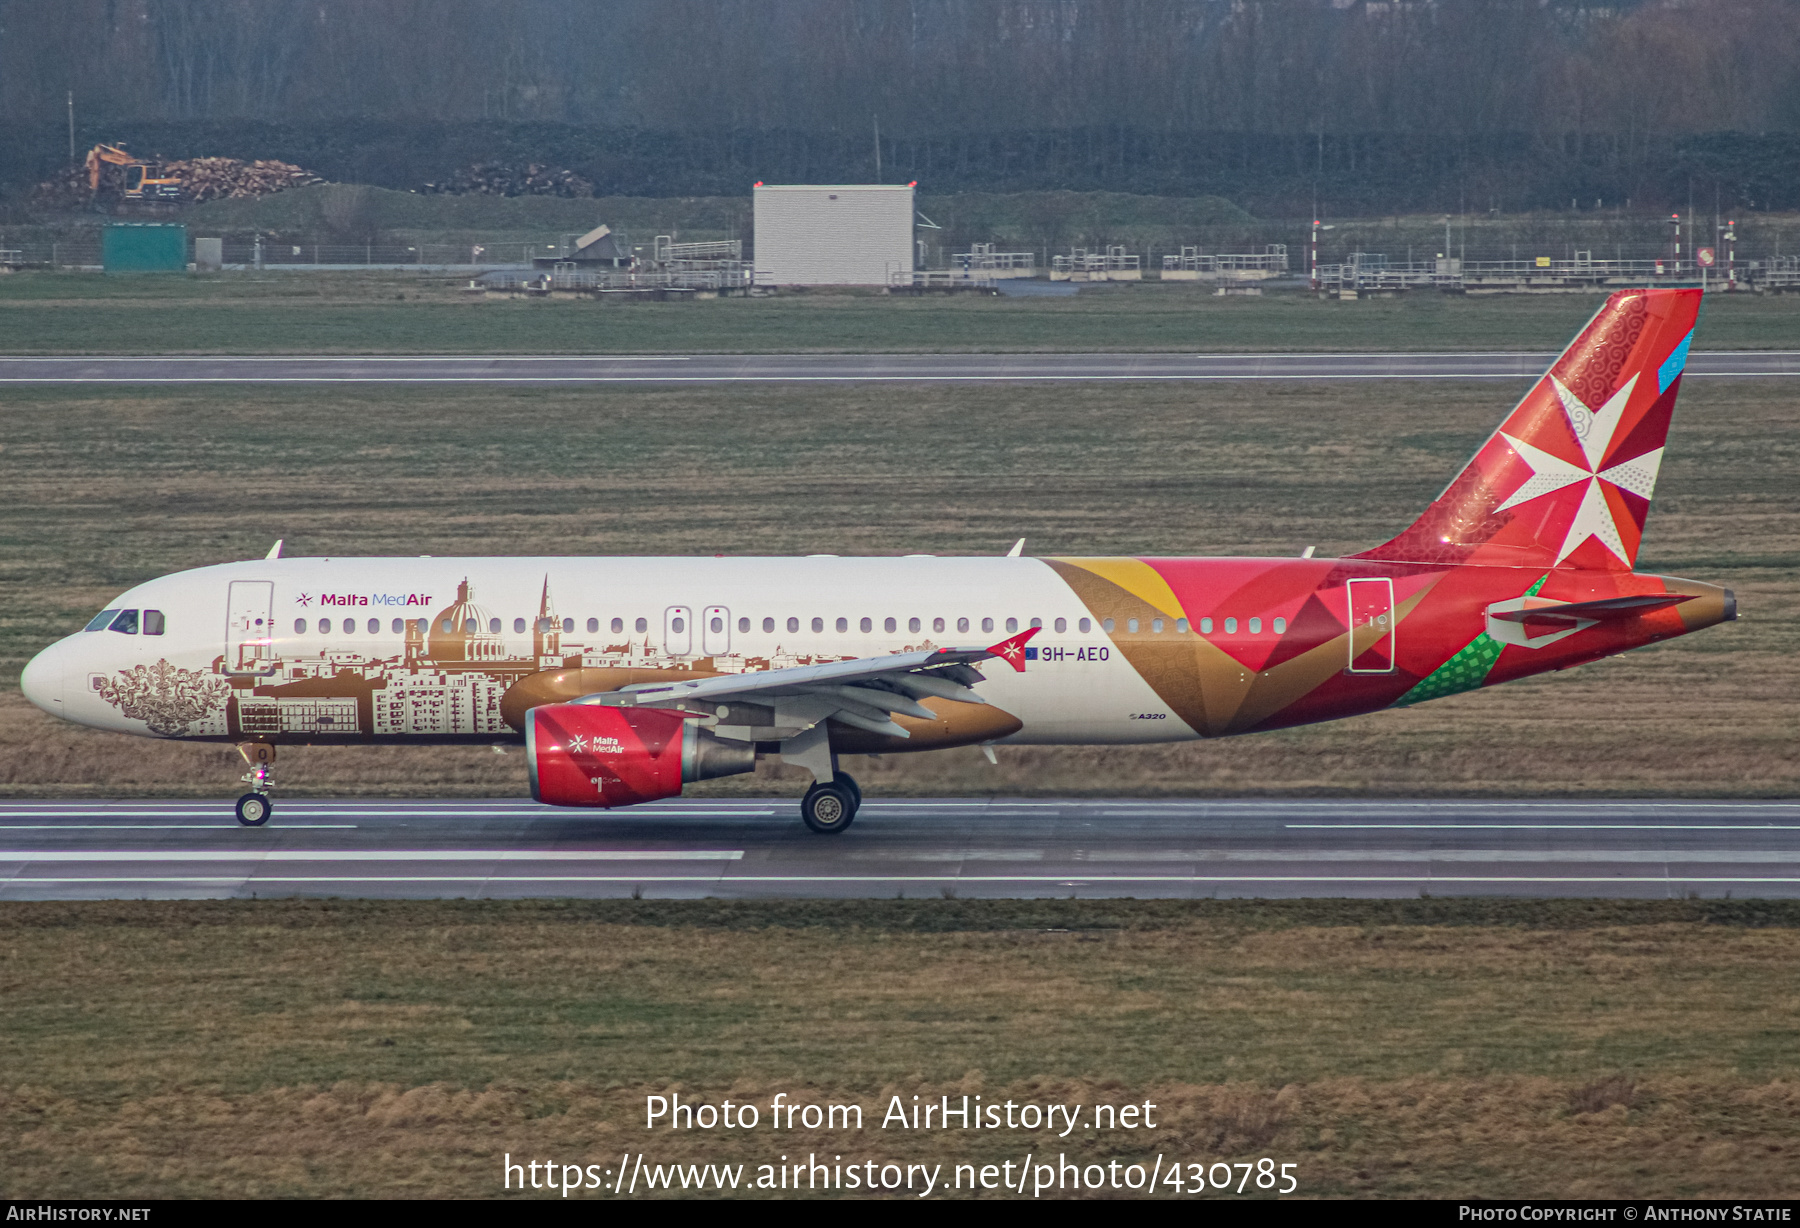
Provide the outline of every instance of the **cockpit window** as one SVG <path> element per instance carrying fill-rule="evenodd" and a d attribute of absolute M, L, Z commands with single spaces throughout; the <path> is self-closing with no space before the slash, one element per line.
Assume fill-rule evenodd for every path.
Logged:
<path fill-rule="evenodd" d="M 97 614 L 83 630 L 91 632 L 106 629 L 120 612 L 117 608 L 104 610 Z"/>
<path fill-rule="evenodd" d="M 116 632 L 133 635 L 137 634 L 139 630 L 139 612 L 135 609 L 120 610 L 108 629 Z"/>
<path fill-rule="evenodd" d="M 143 613 L 142 633 L 153 637 L 163 635 L 165 630 L 165 618 L 163 613 L 158 610 L 146 609 Z"/>

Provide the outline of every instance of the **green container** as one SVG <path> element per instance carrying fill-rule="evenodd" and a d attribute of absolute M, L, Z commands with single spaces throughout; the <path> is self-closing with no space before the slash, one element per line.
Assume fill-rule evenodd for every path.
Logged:
<path fill-rule="evenodd" d="M 118 223 L 105 226 L 103 240 L 103 267 L 107 273 L 152 271 L 185 272 L 188 262 L 187 227 L 179 224 L 145 223 Z"/>

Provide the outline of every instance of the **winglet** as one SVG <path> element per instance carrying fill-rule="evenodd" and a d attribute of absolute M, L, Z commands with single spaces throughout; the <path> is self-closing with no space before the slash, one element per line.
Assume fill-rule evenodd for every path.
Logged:
<path fill-rule="evenodd" d="M 1019 672 L 1024 672 L 1026 656 L 1025 647 L 1027 641 L 1040 631 L 1042 627 L 1031 627 L 1016 635 L 990 646 L 986 651 L 992 655 L 1005 661 Z"/>
<path fill-rule="evenodd" d="M 1021 536 L 1007 553 L 1006 557 L 1020 557 L 1025 543 L 1025 538 Z"/>
<path fill-rule="evenodd" d="M 283 539 L 278 539 L 265 557 L 265 559 L 271 560 L 280 558 L 283 544 Z"/>

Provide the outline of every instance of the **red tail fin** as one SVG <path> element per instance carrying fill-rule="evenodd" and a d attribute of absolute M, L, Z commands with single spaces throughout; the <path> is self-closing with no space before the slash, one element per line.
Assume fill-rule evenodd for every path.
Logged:
<path fill-rule="evenodd" d="M 1650 289 L 1616 292 L 1459 475 L 1413 525 L 1390 542 L 1354 557 L 1394 561 L 1630 570 L 1635 561 L 1701 299 L 1699 290 Z"/>

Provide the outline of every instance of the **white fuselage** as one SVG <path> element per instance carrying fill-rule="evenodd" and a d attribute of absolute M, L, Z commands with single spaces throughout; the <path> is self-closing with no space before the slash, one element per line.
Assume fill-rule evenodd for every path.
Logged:
<path fill-rule="evenodd" d="M 170 575 L 132 588 L 108 608 L 140 611 L 136 633 L 101 628 L 72 634 L 33 660 L 22 682 L 33 703 L 80 724 L 138 734 L 228 740 L 257 737 L 453 741 L 514 736 L 499 714 L 499 697 L 519 678 L 544 670 L 576 667 L 701 667 L 727 673 L 882 655 L 926 646 L 981 647 L 1037 624 L 1034 658 L 1023 673 L 990 663 L 979 694 L 1024 722 L 1013 743 L 1116 743 L 1184 740 L 1198 735 L 1158 698 L 1053 568 L 1031 557 L 814 558 L 294 558 L 227 564 Z M 160 613 L 162 634 L 150 635 L 147 610 Z M 207 697 L 231 695 L 231 711 Z"/>

